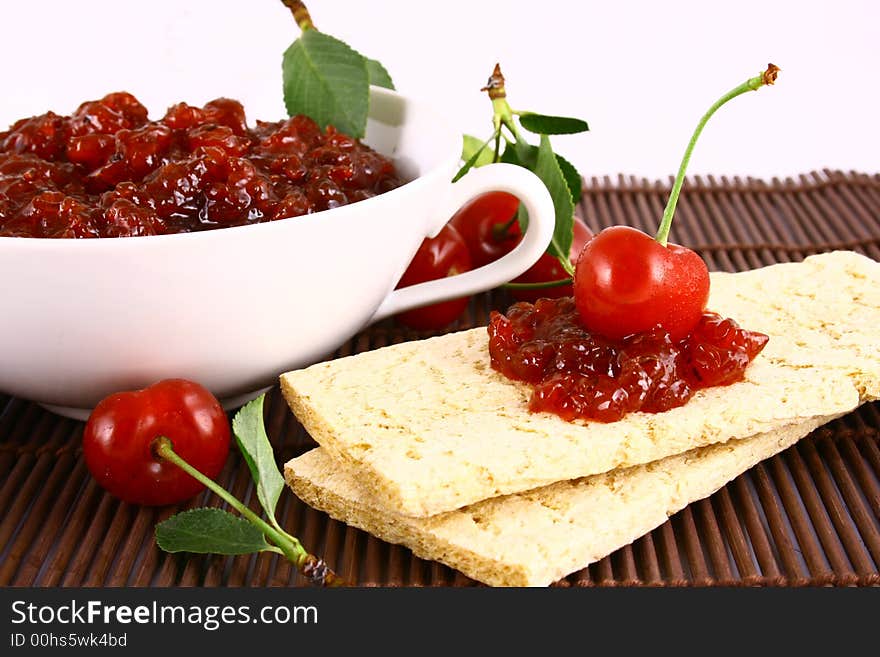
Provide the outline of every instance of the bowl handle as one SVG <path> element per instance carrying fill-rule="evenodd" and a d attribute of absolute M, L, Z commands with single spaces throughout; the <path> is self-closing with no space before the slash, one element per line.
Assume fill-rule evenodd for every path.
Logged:
<path fill-rule="evenodd" d="M 517 196 L 528 211 L 529 223 L 522 240 L 513 250 L 496 261 L 467 272 L 394 290 L 386 297 L 370 321 L 371 323 L 409 309 L 484 291 L 511 280 L 523 273 L 544 253 L 553 235 L 555 224 L 555 212 L 551 196 L 543 183 L 536 175 L 524 168 L 512 164 L 499 163 L 473 169 L 459 181 L 451 185 L 448 206 L 437 218 L 438 224 L 430 228 L 434 236 L 459 208 L 475 196 L 490 191 L 505 191 Z"/>

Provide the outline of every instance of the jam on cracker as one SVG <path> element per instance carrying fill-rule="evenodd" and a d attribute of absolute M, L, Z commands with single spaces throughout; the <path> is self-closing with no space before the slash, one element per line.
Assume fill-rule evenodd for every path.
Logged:
<path fill-rule="evenodd" d="M 691 332 L 680 341 L 673 341 L 668 333 L 659 327 L 619 339 L 604 338 L 583 328 L 572 296 L 559 299 L 540 299 L 534 304 L 523 302 L 513 304 L 506 314 L 493 311 L 488 329 L 491 363 L 494 369 L 511 379 L 530 383 L 533 390 L 529 404 L 530 410 L 554 412 L 566 420 L 583 419 L 612 422 L 633 411 L 660 412 L 685 404 L 700 388 L 727 385 L 742 380 L 746 368 L 768 341 L 768 336 L 740 328 L 735 321 L 706 311 Z"/>

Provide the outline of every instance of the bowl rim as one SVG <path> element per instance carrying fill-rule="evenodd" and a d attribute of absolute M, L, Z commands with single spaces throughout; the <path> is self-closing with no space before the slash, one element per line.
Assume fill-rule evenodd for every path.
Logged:
<path fill-rule="evenodd" d="M 327 215 L 333 213 L 334 219 L 356 211 L 365 211 L 383 203 L 395 201 L 403 194 L 409 194 L 428 184 L 437 177 L 447 172 L 461 155 L 458 145 L 452 141 L 447 154 L 431 163 L 432 167 L 421 175 L 393 189 L 370 198 L 317 212 L 264 222 L 181 233 L 122 237 L 70 238 L 0 236 L 0 250 L 19 243 L 20 248 L 55 249 L 66 248 L 73 243 L 84 244 L 73 248 L 107 249 L 129 248 L 137 244 L 192 240 L 223 239 L 222 235 L 229 234 L 240 237 L 244 235 L 290 226 L 289 221 L 294 220 L 299 224 L 327 220 Z M 433 125 L 448 127 L 446 122 L 428 105 L 391 89 L 370 85 L 370 94 L 396 98 L 419 109 L 419 113 L 431 116 Z M 100 246 L 108 244 L 125 244 L 130 247 L 120 247 Z M 448 132 L 455 133 L 450 126 Z"/>

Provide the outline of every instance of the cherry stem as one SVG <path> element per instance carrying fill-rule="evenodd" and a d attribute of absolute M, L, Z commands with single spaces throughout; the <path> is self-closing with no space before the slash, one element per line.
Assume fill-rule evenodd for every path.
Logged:
<path fill-rule="evenodd" d="M 229 504 L 244 517 L 259 528 L 265 534 L 273 539 L 277 545 L 294 562 L 301 558 L 300 553 L 305 553 L 304 549 L 297 540 L 293 539 L 292 545 L 286 545 L 289 541 L 282 537 L 277 529 L 271 526 L 258 516 L 240 501 L 218 484 L 194 468 L 174 451 L 172 442 L 166 436 L 159 436 L 153 442 L 153 451 L 162 458 L 172 463 L 203 484 Z"/>
<path fill-rule="evenodd" d="M 501 126 L 506 126 L 517 141 L 521 141 L 521 137 L 513 117 L 515 113 L 511 108 L 506 99 L 505 80 L 500 68 L 500 64 L 496 63 L 492 74 L 481 91 L 486 91 L 493 104 L 493 126 L 495 130 L 495 146 L 494 161 L 496 162 L 500 160 Z"/>
<path fill-rule="evenodd" d="M 572 284 L 573 280 L 570 276 L 569 278 L 562 279 L 551 281 L 531 283 L 506 283 L 501 286 L 505 288 L 516 290 L 528 290 L 549 288 L 560 287 Z"/>
<path fill-rule="evenodd" d="M 492 227 L 492 236 L 496 241 L 500 241 L 508 237 L 508 232 L 518 220 L 516 212 L 509 220 L 502 224 L 494 224 Z"/>
<path fill-rule="evenodd" d="M 159 436 L 150 443 L 153 453 L 159 457 L 175 465 L 197 480 L 225 501 L 241 515 L 263 532 L 267 539 L 271 540 L 285 557 L 313 582 L 325 585 L 339 585 L 343 582 L 318 558 L 308 553 L 299 541 L 279 528 L 270 525 L 225 489 L 192 466 L 174 451 L 172 441 L 164 436 Z"/>
<path fill-rule="evenodd" d="M 308 10 L 304 3 L 300 0 L 281 0 L 284 5 L 291 11 L 295 20 L 302 31 L 304 32 L 309 29 L 316 29 L 313 23 Z"/>
<path fill-rule="evenodd" d="M 667 245 L 673 217 L 693 149 L 705 125 L 714 113 L 722 106 L 734 98 L 749 91 L 755 91 L 765 85 L 773 85 L 780 69 L 771 63 L 763 73 L 748 80 L 725 94 L 714 103 L 699 121 L 686 149 L 676 177 L 655 239 L 663 246 Z"/>

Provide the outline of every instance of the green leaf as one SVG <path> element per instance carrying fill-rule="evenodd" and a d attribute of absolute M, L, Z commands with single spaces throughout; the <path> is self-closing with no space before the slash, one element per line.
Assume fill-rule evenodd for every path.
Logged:
<path fill-rule="evenodd" d="M 262 532 L 245 519 L 218 508 L 201 508 L 181 512 L 156 525 L 155 535 L 158 546 L 167 552 L 211 553 L 229 555 L 247 554 L 274 548 L 266 540 Z"/>
<path fill-rule="evenodd" d="M 556 154 L 557 161 L 571 193 L 573 206 L 580 202 L 582 192 L 582 178 L 578 171 L 571 163 L 561 156 Z M 526 151 L 520 147 L 519 151 L 525 157 L 521 159 L 516 147 L 512 144 L 508 144 L 501 156 L 501 161 L 513 164 L 534 170 L 538 152 L 538 148 L 530 145 Z"/>
<path fill-rule="evenodd" d="M 502 162 L 522 166 L 531 170 L 531 167 L 520 159 L 515 143 L 508 142 L 506 145 L 504 150 L 501 155 L 500 160 Z M 523 152 L 525 153 L 533 166 L 537 151 L 537 147 L 529 147 L 534 149 L 535 156 L 531 157 L 528 157 L 528 152 Z"/>
<path fill-rule="evenodd" d="M 477 161 L 486 148 L 494 139 L 497 133 L 497 130 L 491 137 L 482 144 L 480 148 L 476 150 L 473 154 L 458 171 L 452 180 L 453 184 L 456 182 L 462 177 L 472 168 L 474 167 Z"/>
<path fill-rule="evenodd" d="M 537 153 L 537 148 L 530 144 L 526 141 L 518 138 L 514 143 L 513 147 L 515 156 L 518 160 L 520 165 L 532 170 L 534 169 Z"/>
<path fill-rule="evenodd" d="M 256 486 L 259 501 L 270 519 L 274 521 L 276 504 L 284 487 L 284 480 L 279 471 L 272 447 L 264 428 L 263 412 L 264 394 L 240 408 L 233 419 L 232 426 L 236 441 L 250 470 Z"/>
<path fill-rule="evenodd" d="M 588 131 L 589 127 L 587 123 L 581 119 L 544 115 L 529 112 L 520 114 L 519 119 L 522 127 L 532 133 L 549 135 L 558 134 L 573 134 Z"/>
<path fill-rule="evenodd" d="M 549 246 L 547 252 L 567 262 L 573 236 L 573 218 L 574 206 L 572 202 L 571 192 L 550 144 L 549 136 L 541 135 L 534 172 L 544 183 L 550 193 L 555 208 L 555 225 L 553 237 Z"/>
<path fill-rule="evenodd" d="M 463 143 L 461 159 L 466 162 L 477 153 L 478 156 L 473 165 L 475 167 L 485 166 L 493 161 L 493 153 L 491 149 L 486 149 L 488 142 L 484 143 L 476 137 L 465 134 L 463 137 Z"/>
<path fill-rule="evenodd" d="M 573 205 L 577 205 L 580 202 L 582 194 L 582 177 L 575 167 L 567 160 L 556 153 L 556 158 L 571 193 Z"/>
<path fill-rule="evenodd" d="M 395 89 L 392 79 L 386 68 L 378 61 L 370 58 L 369 58 L 364 58 L 368 72 L 369 84 L 393 90 Z"/>
<path fill-rule="evenodd" d="M 284 53 L 282 63 L 284 98 L 289 115 L 304 114 L 314 119 L 322 128 L 332 124 L 339 130 L 356 138 L 364 137 L 369 103 L 369 74 L 365 58 L 338 39 L 313 29 L 308 29 Z"/>
<path fill-rule="evenodd" d="M 519 203 L 517 210 L 517 220 L 521 233 L 524 234 L 527 229 L 529 219 L 528 216 L 528 212 L 524 203 Z"/>

